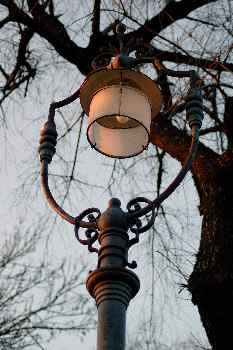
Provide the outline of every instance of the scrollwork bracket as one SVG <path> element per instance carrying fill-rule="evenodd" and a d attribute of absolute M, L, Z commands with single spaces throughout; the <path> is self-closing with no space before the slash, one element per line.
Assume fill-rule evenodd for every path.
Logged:
<path fill-rule="evenodd" d="M 94 247 L 93 248 L 94 243 L 98 240 L 99 234 L 98 226 L 97 223 L 97 219 L 100 217 L 101 213 L 99 209 L 95 208 L 90 208 L 85 210 L 80 214 L 80 215 L 75 218 L 75 223 L 74 227 L 75 235 L 76 239 L 82 244 L 88 246 L 88 251 L 90 252 L 94 252 L 98 254 L 98 249 Z M 81 223 L 85 217 L 87 217 L 89 222 L 89 223 L 93 224 L 88 228 L 86 229 L 85 234 L 85 239 L 80 238 L 79 231 L 80 228 L 82 228 L 82 224 Z M 94 213 L 97 214 L 95 217 Z"/>

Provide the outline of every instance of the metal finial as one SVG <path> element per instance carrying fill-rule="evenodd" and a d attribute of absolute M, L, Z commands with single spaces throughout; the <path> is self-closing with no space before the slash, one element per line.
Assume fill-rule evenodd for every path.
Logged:
<path fill-rule="evenodd" d="M 121 206 L 121 201 L 117 198 L 111 198 L 109 201 L 108 206 L 109 208 L 116 207 L 120 208 Z"/>

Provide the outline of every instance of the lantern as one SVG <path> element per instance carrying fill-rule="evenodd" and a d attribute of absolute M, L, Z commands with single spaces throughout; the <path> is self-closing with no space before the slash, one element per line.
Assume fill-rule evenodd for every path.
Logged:
<path fill-rule="evenodd" d="M 92 147 L 106 156 L 117 158 L 126 158 L 134 156 L 141 153 L 148 146 L 149 140 L 151 120 L 159 113 L 161 105 L 161 93 L 155 82 L 145 75 L 139 72 L 126 69 L 100 69 L 90 74 L 84 82 L 81 88 L 80 95 L 80 101 L 83 108 L 88 117 L 87 138 Z"/>

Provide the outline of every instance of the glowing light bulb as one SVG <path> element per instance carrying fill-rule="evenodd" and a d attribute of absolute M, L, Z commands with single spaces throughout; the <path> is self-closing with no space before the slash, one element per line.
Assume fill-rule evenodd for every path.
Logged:
<path fill-rule="evenodd" d="M 116 116 L 116 120 L 121 124 L 126 124 L 129 120 L 129 118 L 128 117 L 120 116 Z"/>

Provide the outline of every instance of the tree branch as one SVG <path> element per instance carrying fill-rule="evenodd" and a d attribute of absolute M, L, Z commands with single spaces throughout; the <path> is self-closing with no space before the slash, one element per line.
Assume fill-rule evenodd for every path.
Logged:
<path fill-rule="evenodd" d="M 8 7 L 10 16 L 12 21 L 23 24 L 28 27 L 35 32 L 48 41 L 61 56 L 71 63 L 75 64 L 83 74 L 87 74 L 87 59 L 86 50 L 80 47 L 75 43 L 71 40 L 63 24 L 59 20 L 58 18 L 47 13 L 45 11 L 43 6 L 34 1 L 29 1 L 30 9 L 32 16 L 30 16 L 16 5 L 15 3 L 8 1 L 7 2 L 0 0 L 0 5 L 3 1 L 6 7 Z"/>
<path fill-rule="evenodd" d="M 92 24 L 92 36 L 95 37 L 99 35 L 100 31 L 100 12 L 101 0 L 95 0 L 94 5 L 93 13 Z"/>
<path fill-rule="evenodd" d="M 31 29 L 27 28 L 25 30 L 21 31 L 21 37 L 18 48 L 18 52 L 15 66 L 12 72 L 9 76 L 7 80 L 7 83 L 5 87 L 5 90 L 11 89 L 11 84 L 15 85 L 17 75 L 22 73 L 20 71 L 24 65 L 26 67 L 29 73 L 35 74 L 35 71 L 27 61 L 26 54 L 27 56 L 28 45 L 33 36 L 34 32 Z"/>
<path fill-rule="evenodd" d="M 0 71 L 6 80 L 8 80 L 9 76 L 0 64 Z"/>
<path fill-rule="evenodd" d="M 211 22 L 196 18 L 189 16 L 187 16 L 186 19 L 188 19 L 188 20 L 204 24 L 205 25 L 211 26 L 217 28 L 219 28 L 219 25 L 212 23 Z"/>
<path fill-rule="evenodd" d="M 176 127 L 172 125 L 171 121 L 167 120 L 167 118 L 162 115 L 158 115 L 152 124 L 151 129 L 151 143 L 159 147 L 165 151 L 171 156 L 176 159 L 183 164 L 185 160 L 190 146 L 191 138 L 185 131 L 181 131 Z M 203 144 L 201 142 L 199 145 L 197 159 L 193 162 L 192 171 L 195 178 L 195 183 L 198 184 L 197 188 L 199 192 L 200 197 L 202 197 L 202 192 L 204 187 L 210 180 L 211 176 L 215 176 L 217 167 L 219 167 L 220 156 L 212 150 Z"/>
<path fill-rule="evenodd" d="M 91 61 L 99 52 L 99 40 L 93 40 L 93 35 L 90 39 L 88 47 L 84 48 L 80 47 L 74 42 L 70 38 L 64 26 L 57 17 L 51 15 L 45 12 L 44 7 L 39 4 L 37 0 L 28 0 L 33 18 L 27 14 L 14 3 L 10 1 L 0 0 L 0 2 L 9 8 L 9 13 L 13 21 L 21 23 L 29 27 L 49 42 L 60 55 L 79 69 L 81 73 L 85 75 L 89 73 L 91 69 Z M 160 31 L 179 19 L 183 18 L 192 11 L 208 3 L 217 1 L 198 0 L 190 2 L 183 0 L 179 2 L 172 2 L 165 7 L 161 12 L 143 25 L 138 29 L 126 35 L 125 38 L 126 43 L 129 39 L 137 41 L 138 38 L 144 39 L 145 42 L 151 41 Z M 209 69 L 213 69 L 219 71 L 233 71 L 233 64 L 229 63 L 213 62 L 212 60 L 202 59 L 184 55 L 176 52 L 170 52 L 155 49 L 155 54 L 158 59 L 162 61 L 167 61 L 177 63 L 183 63 Z M 101 44 L 102 48 L 114 47 L 115 41 L 115 36 L 107 36 L 99 32 L 100 0 L 96 0 L 94 6 L 93 33 L 99 33 Z"/>
<path fill-rule="evenodd" d="M 165 61 L 172 62 L 178 64 L 185 64 L 198 67 L 205 69 L 214 70 L 220 72 L 233 72 L 233 63 L 222 63 L 221 61 L 213 59 L 214 60 L 197 57 L 194 57 L 190 55 L 187 56 L 177 52 L 164 51 L 162 50 L 155 49 L 155 56 L 158 60 L 163 62 Z"/>
<path fill-rule="evenodd" d="M 201 136 L 206 135 L 211 133 L 222 132 L 223 130 L 221 126 L 219 125 L 217 125 L 212 127 L 206 128 L 200 131 L 200 134 Z"/>
<path fill-rule="evenodd" d="M 54 7 L 54 5 L 53 0 L 48 0 L 48 6 L 50 15 L 55 16 Z"/>
<path fill-rule="evenodd" d="M 7 17 L 0 21 L 0 29 L 2 29 L 3 28 L 5 24 L 9 23 L 11 19 L 10 18 L 8 15 Z"/>
<path fill-rule="evenodd" d="M 0 4 L 6 7 L 8 7 L 11 1 L 9 0 L 0 0 Z"/>
<path fill-rule="evenodd" d="M 225 99 L 225 109 L 223 118 L 223 122 L 225 133 L 227 137 L 228 143 L 228 148 L 231 148 L 232 150 L 233 144 L 233 120 L 232 116 L 233 104 L 233 97 L 229 96 L 226 98 Z"/>
<path fill-rule="evenodd" d="M 199 0 L 191 1 L 183 0 L 178 2 L 174 1 L 170 2 L 159 14 L 149 20 L 145 22 L 145 24 L 138 29 L 128 34 L 130 37 L 141 38 L 146 42 L 150 42 L 157 34 L 175 22 L 180 19 L 184 19 L 188 14 L 197 9 L 205 5 L 218 1 L 219 0 Z"/>
<path fill-rule="evenodd" d="M 27 0 L 28 7 L 30 12 L 33 13 L 33 11 L 36 7 L 38 4 L 39 6 L 39 4 L 38 0 Z"/>

